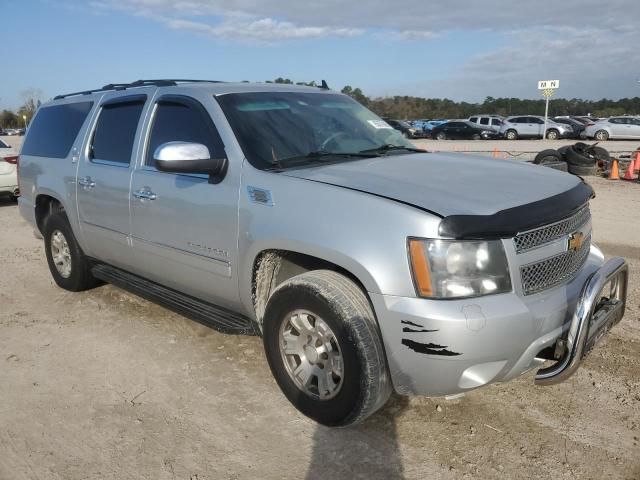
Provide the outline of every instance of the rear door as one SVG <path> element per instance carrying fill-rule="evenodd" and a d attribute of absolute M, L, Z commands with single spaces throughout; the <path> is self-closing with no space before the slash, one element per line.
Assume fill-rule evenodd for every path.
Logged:
<path fill-rule="evenodd" d="M 225 147 L 209 112 L 215 111 L 222 115 L 212 96 L 204 95 L 198 98 L 180 95 L 161 95 L 155 101 L 147 132 L 146 146 L 141 156 L 140 164 L 133 175 L 131 204 L 132 224 L 132 244 L 135 254 L 132 260 L 136 272 L 149 279 L 219 305 L 231 307 L 238 301 L 237 280 L 233 274 L 234 261 L 237 256 L 238 202 L 241 162 L 230 158 L 227 173 L 220 183 L 211 184 L 207 175 L 160 172 L 155 168 L 154 151 L 162 144 L 174 141 L 199 143 L 208 147 L 212 159 L 226 157 Z"/>
<path fill-rule="evenodd" d="M 88 255 L 117 266 L 127 267 L 130 256 L 128 237 L 130 229 L 129 206 L 129 187 L 134 164 L 136 139 L 139 135 L 141 122 L 147 96 L 129 94 L 107 98 L 102 103 L 86 148 L 80 158 L 77 177 L 77 198 L 80 226 Z"/>

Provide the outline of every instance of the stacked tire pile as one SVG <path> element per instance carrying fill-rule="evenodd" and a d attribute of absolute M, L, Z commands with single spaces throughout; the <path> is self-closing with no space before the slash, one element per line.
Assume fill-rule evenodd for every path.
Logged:
<path fill-rule="evenodd" d="M 596 175 L 599 167 L 605 168 L 611 160 L 609 153 L 606 149 L 593 145 L 580 142 L 573 145 L 564 146 L 556 150 L 552 149 L 543 150 L 537 154 L 532 163 L 582 176 Z"/>

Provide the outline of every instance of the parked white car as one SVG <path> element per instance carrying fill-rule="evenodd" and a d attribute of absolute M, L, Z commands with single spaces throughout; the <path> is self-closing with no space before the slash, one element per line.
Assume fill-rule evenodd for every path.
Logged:
<path fill-rule="evenodd" d="M 17 157 L 18 153 L 8 144 L 2 140 L 0 140 L 0 196 L 9 195 L 15 199 L 19 194 L 17 175 Z"/>
<path fill-rule="evenodd" d="M 496 115 L 474 115 L 476 116 L 469 117 L 468 120 L 469 121 L 477 124 L 491 129 L 499 133 L 503 123 L 504 117 Z"/>
<path fill-rule="evenodd" d="M 621 117 L 613 117 L 601 119 L 596 122 L 588 124 L 585 130 L 586 138 L 594 138 L 599 141 L 605 141 L 609 139 L 635 139 L 640 138 L 640 118 L 636 117 L 623 116 Z"/>

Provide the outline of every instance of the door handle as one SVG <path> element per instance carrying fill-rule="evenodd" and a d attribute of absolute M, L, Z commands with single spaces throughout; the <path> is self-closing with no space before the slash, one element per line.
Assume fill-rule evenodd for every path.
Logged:
<path fill-rule="evenodd" d="M 133 192 L 133 196 L 140 199 L 155 200 L 157 197 L 157 195 L 151 191 L 146 187 L 143 189 L 137 190 Z"/>
<path fill-rule="evenodd" d="M 88 176 L 87 176 L 78 180 L 78 184 L 84 188 L 85 189 L 91 189 L 95 187 L 96 183 Z"/>

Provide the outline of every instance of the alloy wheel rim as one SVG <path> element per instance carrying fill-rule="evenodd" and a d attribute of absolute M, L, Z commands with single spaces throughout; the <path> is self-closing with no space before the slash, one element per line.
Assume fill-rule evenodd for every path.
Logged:
<path fill-rule="evenodd" d="M 342 353 L 334 332 L 320 317 L 307 310 L 295 310 L 287 315 L 281 324 L 279 335 L 279 343 L 281 356 L 289 377 L 302 392 L 317 400 L 330 400 L 338 394 L 342 386 L 344 378 L 344 366 Z"/>
<path fill-rule="evenodd" d="M 52 234 L 51 239 L 51 253 L 54 265 L 59 274 L 64 278 L 68 278 L 71 274 L 72 265 L 70 249 L 66 238 L 62 232 L 56 229 Z"/>

